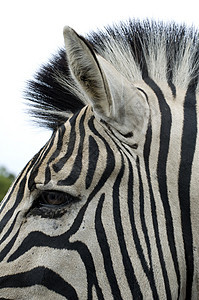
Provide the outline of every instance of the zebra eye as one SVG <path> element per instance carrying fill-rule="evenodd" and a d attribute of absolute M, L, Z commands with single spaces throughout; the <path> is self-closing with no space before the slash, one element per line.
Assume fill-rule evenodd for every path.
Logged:
<path fill-rule="evenodd" d="M 55 191 L 43 191 L 37 200 L 38 206 L 43 207 L 43 206 L 48 207 L 56 207 L 65 206 L 77 200 L 78 199 L 69 194 L 61 192 Z"/>
<path fill-rule="evenodd" d="M 40 216 L 43 218 L 58 218 L 65 214 L 70 208 L 73 204 L 81 200 L 80 199 L 80 198 L 75 197 L 67 193 L 56 191 L 42 191 L 35 200 L 32 206 L 29 210 L 26 215 L 27 218 L 31 216 Z"/>
<path fill-rule="evenodd" d="M 70 208 L 74 206 L 72 205 L 80 201 L 80 198 L 76 197 L 73 196 L 67 193 L 56 191 L 41 191 L 38 196 L 33 203 L 26 215 L 27 218 L 31 216 L 40 216 L 43 218 L 48 218 L 52 219 L 62 217 L 66 212 L 70 211 Z"/>

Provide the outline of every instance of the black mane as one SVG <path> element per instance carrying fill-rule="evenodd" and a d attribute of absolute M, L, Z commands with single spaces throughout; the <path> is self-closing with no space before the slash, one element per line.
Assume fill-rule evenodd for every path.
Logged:
<path fill-rule="evenodd" d="M 61 48 L 55 56 L 46 64 L 42 66 L 40 70 L 36 73 L 33 80 L 28 81 L 27 87 L 25 91 L 25 99 L 29 101 L 30 110 L 29 111 L 30 113 L 39 124 L 39 125 L 55 130 L 62 124 L 66 121 L 66 116 L 60 113 L 69 111 L 73 113 L 81 109 L 84 105 L 78 97 L 72 93 L 57 81 L 56 74 L 65 77 L 69 77 L 69 70 L 66 59 L 65 50 Z"/>

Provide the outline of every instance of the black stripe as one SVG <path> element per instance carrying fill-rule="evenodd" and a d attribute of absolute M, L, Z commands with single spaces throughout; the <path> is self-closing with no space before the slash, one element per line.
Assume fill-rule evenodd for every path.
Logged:
<path fill-rule="evenodd" d="M 26 174 L 20 183 L 16 198 L 15 202 L 14 203 L 14 204 L 11 209 L 8 210 L 0 222 L 0 232 L 2 231 L 4 227 L 11 218 L 15 210 L 18 206 L 20 203 L 22 199 L 24 194 L 24 190 L 26 185 Z"/>
<path fill-rule="evenodd" d="M 47 163 L 45 170 L 45 176 L 44 185 L 48 184 L 50 182 L 51 178 L 51 171 L 49 166 Z"/>
<path fill-rule="evenodd" d="M 113 203 L 113 209 L 115 226 L 117 234 L 119 244 L 122 256 L 123 263 L 127 280 L 132 294 L 135 299 L 143 299 L 139 284 L 135 275 L 133 267 L 128 253 L 125 240 L 124 235 L 122 224 L 120 206 L 120 191 L 119 193 L 120 186 L 124 173 L 124 165 L 123 156 L 122 159 L 122 163 L 121 168 L 113 186 L 113 197 L 112 195 Z"/>
<path fill-rule="evenodd" d="M 9 275 L 0 277 L 0 289 L 7 288 L 19 288 L 30 287 L 36 285 L 40 285 L 44 286 L 48 289 L 71 300 L 78 300 L 78 297 L 76 292 L 74 288 L 55 272 L 47 268 L 43 267 L 38 267 L 29 271 L 12 275 Z"/>
<path fill-rule="evenodd" d="M 10 234 L 13 229 L 16 222 L 18 216 L 20 212 L 21 211 L 18 211 L 11 225 L 8 230 L 4 235 L 0 241 L 0 244 L 2 244 Z"/>
<path fill-rule="evenodd" d="M 153 295 L 153 299 L 158 299 L 158 294 L 154 277 L 152 256 L 150 242 L 147 227 L 146 223 L 145 210 L 144 205 L 145 207 L 144 198 L 144 192 L 142 180 L 141 175 L 139 158 L 137 157 L 136 163 L 137 167 L 138 176 L 139 180 L 139 194 L 140 212 L 140 216 L 142 229 L 144 236 L 147 248 L 148 255 L 150 263 L 150 268 L 148 268 L 145 259 L 143 261 L 144 256 L 139 253 L 140 248 L 138 251 L 138 254 L 141 259 L 142 266 L 147 276 L 148 280 L 150 284 Z M 136 224 L 133 225 L 136 227 Z M 139 248 L 141 247 L 139 244 Z M 132 199 L 131 204 L 133 201 Z"/>
<path fill-rule="evenodd" d="M 89 148 L 88 161 L 89 163 L 86 178 L 86 188 L 87 190 L 90 186 L 92 182 L 94 174 L 95 174 L 97 164 L 99 156 L 99 148 L 95 140 L 92 136 L 89 136 Z"/>
<path fill-rule="evenodd" d="M 20 230 L 20 226 L 18 230 L 16 233 L 9 242 L 10 243 L 7 243 L 3 250 L 0 252 L 0 261 L 4 261 L 3 260 L 8 253 L 9 253 L 13 246 L 18 236 Z"/>
<path fill-rule="evenodd" d="M 49 166 L 52 161 L 56 159 L 60 153 L 62 149 L 63 145 L 63 139 L 65 132 L 65 125 L 62 125 L 58 130 L 58 140 L 56 144 L 56 149 L 51 156 L 47 163 L 45 173 L 45 181 L 44 183 L 45 185 L 50 182 L 51 178 L 51 171 Z"/>
<path fill-rule="evenodd" d="M 150 148 L 152 137 L 152 131 L 151 127 L 149 127 L 147 132 L 145 144 L 144 149 L 144 155 L 145 165 L 148 182 L 150 196 L 151 206 L 151 213 L 153 222 L 153 226 L 155 234 L 155 241 L 157 246 L 158 254 L 160 261 L 163 276 L 164 280 L 164 283 L 168 299 L 171 299 L 171 292 L 169 284 L 169 280 L 168 276 L 164 259 L 162 246 L 161 243 L 159 229 L 158 222 L 156 205 L 152 186 L 149 166 L 149 162 Z"/>
<path fill-rule="evenodd" d="M 193 88 L 190 82 L 186 95 L 184 105 L 184 119 L 182 139 L 181 150 L 181 159 L 179 173 L 179 181 L 178 185 L 179 189 L 179 193 L 181 212 L 181 216 L 183 237 L 184 243 L 186 264 L 187 270 L 187 280 L 186 299 L 191 299 L 192 286 L 193 280 L 194 271 L 193 252 L 193 241 L 191 219 L 190 196 L 190 185 L 193 159 L 195 151 L 196 142 L 197 134 L 197 125 L 196 102 L 196 92 Z"/>
<path fill-rule="evenodd" d="M 116 277 L 114 271 L 111 257 L 110 248 L 107 239 L 102 220 L 102 212 L 103 204 L 105 199 L 105 195 L 103 194 L 102 194 L 99 201 L 96 212 L 95 221 L 95 228 L 98 241 L 103 257 L 105 270 L 111 289 L 113 297 L 118 300 L 120 299 L 122 300 L 121 294 L 118 285 Z"/>
<path fill-rule="evenodd" d="M 52 136 L 48 142 L 46 144 L 40 151 L 38 154 L 38 161 L 35 160 L 35 162 L 32 168 L 28 182 L 28 186 L 29 190 L 32 190 L 34 188 L 35 184 L 35 179 L 38 174 L 39 168 L 43 162 L 43 161 L 47 155 L 50 151 L 54 142 L 54 140 L 56 135 L 55 131 Z"/>
<path fill-rule="evenodd" d="M 13 254 L 12 253 L 8 259 L 8 262 L 11 262 L 17 259 L 21 256 L 28 252 L 31 248 L 36 247 L 48 247 L 60 249 L 67 249 L 67 245 L 69 237 L 69 236 L 68 232 L 65 233 L 57 237 L 55 236 L 52 237 L 45 234 L 39 231 L 32 231 L 27 235 L 21 243 L 19 247 L 17 248 Z"/>
<path fill-rule="evenodd" d="M 173 261 L 177 279 L 178 283 L 178 296 L 180 292 L 180 275 L 179 266 L 177 258 L 177 254 L 175 242 L 173 223 L 171 211 L 169 202 L 167 184 L 166 166 L 169 148 L 170 136 L 171 127 L 172 123 L 172 118 L 170 108 L 166 101 L 162 92 L 160 89 L 152 79 L 149 78 L 144 80 L 155 93 L 159 102 L 159 106 L 161 114 L 160 140 L 160 145 L 158 159 L 157 174 L 158 178 L 159 190 L 163 205 L 166 218 L 166 223 L 167 235 L 170 249 Z M 165 277 L 166 290 L 169 298 L 171 296 L 171 292 L 169 282 L 168 283 Z"/>
<path fill-rule="evenodd" d="M 55 150 L 48 161 L 48 165 L 49 164 L 58 157 L 61 151 L 63 146 L 63 142 L 65 131 L 66 131 L 65 124 L 61 126 L 58 130 L 58 140 L 56 144 L 56 148 Z"/>
<path fill-rule="evenodd" d="M 76 124 L 77 118 L 79 114 L 80 113 L 77 113 L 71 117 L 69 121 L 71 126 L 70 136 L 69 137 L 69 141 L 66 154 L 55 164 L 53 165 L 53 169 L 56 173 L 60 171 L 65 165 L 66 161 L 69 159 L 74 149 L 75 144 L 76 140 Z"/>
<path fill-rule="evenodd" d="M 79 136 L 80 138 L 78 148 L 78 152 L 76 155 L 76 157 L 71 171 L 67 178 L 58 181 L 57 184 L 59 186 L 63 186 L 61 185 L 67 186 L 74 185 L 75 183 L 78 179 L 81 173 L 82 167 L 82 163 L 83 147 L 85 136 L 85 127 L 84 122 L 86 115 L 86 111 L 87 111 L 86 109 L 83 115 L 82 115 L 80 120 L 79 123 Z M 70 144 L 70 139 L 69 141 L 69 146 Z M 72 156 L 72 153 L 71 154 Z"/>
<path fill-rule="evenodd" d="M 164 283 L 168 299 L 171 299 L 171 293 L 169 285 L 169 281 L 165 263 L 163 253 L 163 251 L 160 238 L 159 228 L 157 218 L 157 212 L 155 200 L 151 182 L 149 163 L 150 148 L 152 137 L 152 132 L 151 127 L 149 127 L 146 135 L 146 139 L 144 149 L 144 154 L 145 166 L 148 182 L 150 196 L 151 206 L 151 213 L 153 222 L 153 226 L 155 234 L 155 240 L 157 247 L 159 257 L 162 271 L 164 280 Z"/>
<path fill-rule="evenodd" d="M 176 88 L 172 81 L 171 82 L 169 79 L 168 84 L 172 92 L 173 97 L 176 98 Z"/>
<path fill-rule="evenodd" d="M 140 217 L 142 229 L 144 236 L 147 248 L 148 255 L 150 259 L 150 263 L 151 261 L 151 249 L 150 244 L 147 227 L 146 225 L 145 214 L 144 215 L 145 210 L 144 195 L 143 185 L 141 176 L 140 165 L 139 159 L 137 156 L 136 163 L 137 168 L 139 183 L 139 195 L 140 213 Z"/>

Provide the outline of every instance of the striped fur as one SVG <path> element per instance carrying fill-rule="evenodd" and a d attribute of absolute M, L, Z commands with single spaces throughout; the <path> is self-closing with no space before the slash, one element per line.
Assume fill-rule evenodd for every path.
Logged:
<path fill-rule="evenodd" d="M 90 44 L 74 33 L 70 34 L 75 50 L 67 49 L 68 41 L 66 36 L 67 65 L 62 52 L 37 75 L 37 79 L 29 84 L 30 89 L 27 95 L 35 107 L 32 112 L 39 122 L 53 129 L 52 137 L 27 165 L 11 187 L 0 208 L 0 298 L 6 299 L 113 299 L 199 299 L 198 249 L 199 215 L 198 203 L 199 153 L 198 122 L 198 51 L 197 32 L 173 24 L 129 22 L 128 26 L 122 23 L 120 27 L 108 28 L 104 32 L 91 34 L 88 39 Z M 115 73 L 137 88 L 138 99 L 136 110 L 132 114 L 144 112 L 147 126 L 139 127 L 139 138 L 136 144 L 129 142 L 135 137 L 134 122 L 128 133 L 118 132 L 117 124 L 122 120 L 113 120 L 111 108 L 109 120 L 105 114 L 98 117 L 99 105 L 103 112 L 104 98 L 96 108 L 94 103 L 97 89 L 107 98 L 110 90 L 112 105 L 117 101 L 119 85 L 111 87 L 112 82 L 116 82 Z M 82 65 L 83 78 L 82 83 L 75 71 L 82 63 L 81 57 L 90 64 L 89 70 Z M 96 71 L 93 76 L 94 84 L 102 77 L 106 91 L 100 81 L 96 89 L 87 82 L 91 69 Z M 126 90 L 122 93 L 121 101 L 128 101 L 128 94 Z M 76 54 L 78 48 L 78 59 L 72 60 L 71 56 Z M 112 65 L 108 69 L 105 60 Z M 144 111 L 149 106 L 149 115 Z M 85 81 L 89 90 L 85 90 Z"/>

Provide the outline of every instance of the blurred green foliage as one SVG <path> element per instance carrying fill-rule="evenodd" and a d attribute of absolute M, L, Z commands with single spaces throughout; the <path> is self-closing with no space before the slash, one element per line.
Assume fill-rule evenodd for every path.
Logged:
<path fill-rule="evenodd" d="M 8 170 L 4 167 L 0 167 L 0 202 L 3 199 L 8 190 L 10 186 L 14 180 L 15 179 L 15 175 L 8 172 Z"/>

